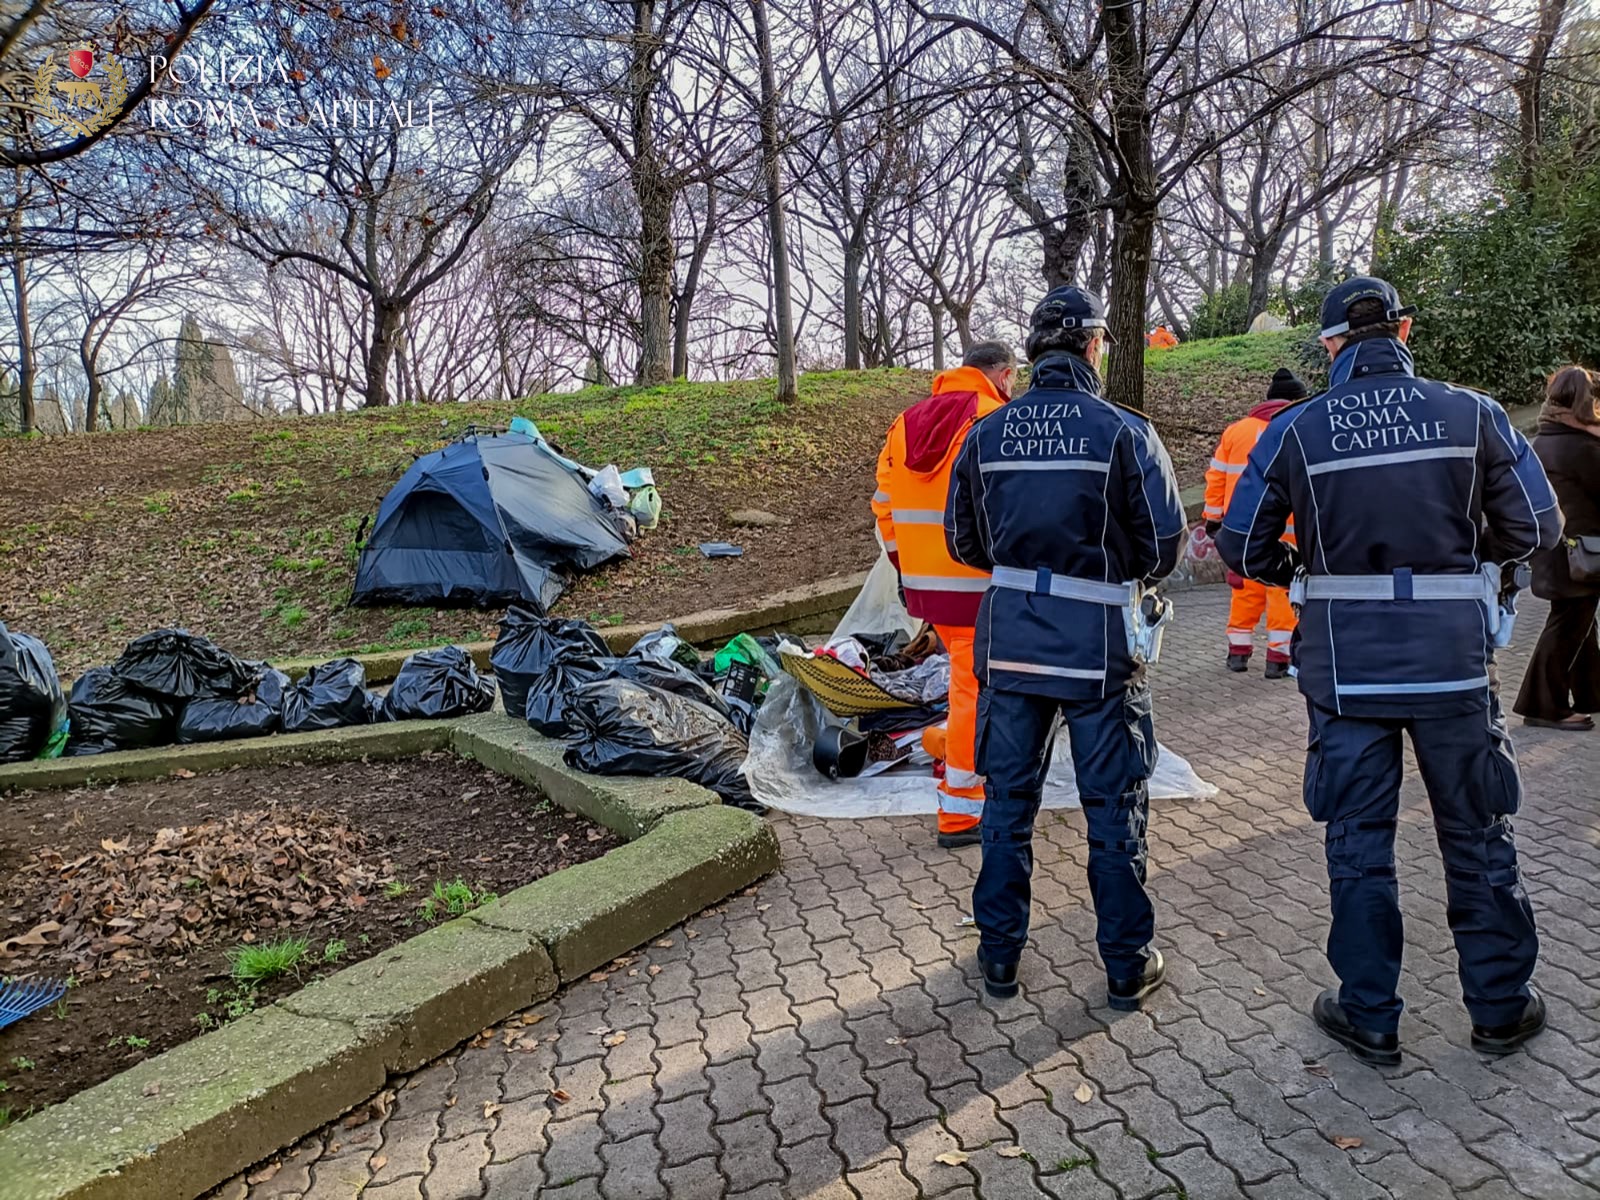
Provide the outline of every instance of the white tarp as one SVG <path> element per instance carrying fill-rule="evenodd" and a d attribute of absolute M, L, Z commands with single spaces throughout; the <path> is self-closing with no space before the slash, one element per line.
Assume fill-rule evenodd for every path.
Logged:
<path fill-rule="evenodd" d="M 744 770 L 756 799 L 777 810 L 823 818 L 855 818 L 936 814 L 939 796 L 928 758 L 920 753 L 909 763 L 870 777 L 831 781 L 816 770 L 811 761 L 812 746 L 825 723 L 838 720 L 827 715 L 818 700 L 787 675 L 773 683 L 757 717 Z M 894 569 L 883 556 L 834 635 L 883 633 L 898 629 L 913 631 L 917 623 L 907 616 L 896 594 Z M 1201 779 L 1182 756 L 1162 747 L 1150 783 L 1151 798 L 1166 800 L 1205 798 L 1217 794 L 1217 788 Z M 1041 803 L 1046 808 L 1079 808 L 1067 733 L 1063 728 L 1055 748 Z"/>

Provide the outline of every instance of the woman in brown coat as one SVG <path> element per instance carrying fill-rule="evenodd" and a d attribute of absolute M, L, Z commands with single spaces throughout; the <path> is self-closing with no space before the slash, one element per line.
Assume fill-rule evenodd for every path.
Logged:
<path fill-rule="evenodd" d="M 1595 728 L 1590 714 L 1600 711 L 1600 643 L 1597 639 L 1596 614 L 1600 601 L 1600 587 L 1573 580 L 1569 571 L 1566 538 L 1600 536 L 1600 415 L 1596 411 L 1596 379 L 1589 371 L 1573 365 L 1551 376 L 1533 447 L 1552 484 L 1565 520 L 1565 539 L 1554 549 L 1534 557 L 1532 591 L 1551 602 L 1549 615 L 1531 659 L 1514 708 L 1526 725 L 1583 732 Z"/>

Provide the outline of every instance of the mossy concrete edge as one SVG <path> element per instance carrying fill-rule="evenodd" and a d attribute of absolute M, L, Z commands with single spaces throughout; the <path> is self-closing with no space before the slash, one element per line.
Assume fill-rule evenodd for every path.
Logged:
<path fill-rule="evenodd" d="M 453 746 L 458 754 L 475 759 L 491 769 L 531 785 L 568 810 L 578 812 L 632 840 L 641 837 L 672 813 L 721 803 L 715 793 L 689 781 L 669 778 L 601 777 L 582 773 L 564 765 L 564 745 L 535 733 L 528 725 L 499 712 L 464 719 L 454 731 Z"/>
<path fill-rule="evenodd" d="M 289 763 L 398 758 L 450 747 L 455 720 L 421 720 L 189 745 L 176 745 L 75 757 L 0 765 L 0 792 L 74 787 L 93 782 L 108 783 L 156 779 L 186 770 L 197 774 L 235 767 L 275 766 Z"/>
<path fill-rule="evenodd" d="M 522 888 L 469 915 L 469 919 L 500 929 L 525 933 L 546 946 L 563 986 L 575 981 L 699 911 L 777 869 L 780 857 L 777 837 L 769 823 L 743 810 L 717 805 L 667 814 L 648 834 L 595 860 L 568 868 Z"/>
<path fill-rule="evenodd" d="M 791 588 L 756 601 L 747 607 L 729 607 L 702 611 L 672 620 L 682 637 L 694 645 L 703 646 L 724 642 L 740 632 L 763 634 L 781 629 L 799 634 L 829 632 L 866 582 L 864 571 Z M 406 659 L 423 647 L 347 655 L 364 665 L 368 684 L 391 682 Z M 613 652 L 624 653 L 643 635 L 661 626 L 660 622 L 626 624 L 600 630 Z M 274 665 L 297 679 L 316 664 L 341 655 L 333 654 L 276 661 Z M 493 642 L 461 643 L 481 669 L 487 670 Z"/>

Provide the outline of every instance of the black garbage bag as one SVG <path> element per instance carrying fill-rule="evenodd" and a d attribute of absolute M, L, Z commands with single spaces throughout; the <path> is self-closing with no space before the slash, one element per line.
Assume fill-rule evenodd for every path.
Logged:
<path fill-rule="evenodd" d="M 0 762 L 26 761 L 38 756 L 67 720 L 67 705 L 52 659 L 43 642 L 27 634 L 9 632 L 4 624 L 0 622 Z"/>
<path fill-rule="evenodd" d="M 584 621 L 544 618 L 526 608 L 512 607 L 500 622 L 499 632 L 490 660 L 491 671 L 498 683 L 507 713 L 517 719 L 525 719 L 528 692 L 556 658 L 564 653 L 602 659 L 610 657 L 610 650 L 602 636 Z"/>
<path fill-rule="evenodd" d="M 123 680 L 147 694 L 180 704 L 198 698 L 236 698 L 246 693 L 254 683 L 258 672 L 248 663 L 222 650 L 209 640 L 180 629 L 160 629 L 137 638 L 129 644 L 112 668 Z"/>
<path fill-rule="evenodd" d="M 175 741 L 179 706 L 134 687 L 117 673 L 114 667 L 106 666 L 89 669 L 74 682 L 68 700 L 70 733 L 65 752 L 67 756 L 91 755 L 111 751 L 170 745 Z"/>
<path fill-rule="evenodd" d="M 385 708 L 385 699 L 384 695 L 376 691 L 369 690 L 366 694 L 365 703 L 368 724 L 381 724 L 390 720 Z"/>
<path fill-rule="evenodd" d="M 618 660 L 607 657 L 600 658 L 570 650 L 557 656 L 527 692 L 525 706 L 525 718 L 532 728 L 545 736 L 558 739 L 571 737 L 576 731 L 567 716 L 567 702 L 572 693 L 582 685 L 606 677 L 609 670 Z"/>
<path fill-rule="evenodd" d="M 290 676 L 265 664 L 252 664 L 263 672 L 252 690 L 237 698 L 203 698 L 190 701 L 183 708 L 177 724 L 177 742 L 188 744 L 264 736 L 277 732 L 281 729 L 284 698 L 291 685 Z"/>
<path fill-rule="evenodd" d="M 485 712 L 494 706 L 495 682 L 479 673 L 469 653 L 460 646 L 446 646 L 413 654 L 404 661 L 384 700 L 384 720 L 395 720 L 454 717 Z"/>
<path fill-rule="evenodd" d="M 652 657 L 639 657 L 631 650 L 627 656 L 613 661 L 608 671 L 608 677 L 629 679 L 691 700 L 710 708 L 729 721 L 737 723 L 734 713 L 723 697 L 695 671 L 672 660 Z"/>
<path fill-rule="evenodd" d="M 313 667 L 286 691 L 283 705 L 282 724 L 284 732 L 291 733 L 369 724 L 368 696 L 363 665 L 351 658 L 340 658 Z"/>
<path fill-rule="evenodd" d="M 575 738 L 564 756 L 569 766 L 598 775 L 670 776 L 688 779 L 715 791 L 724 802 L 758 812 L 765 810 L 754 798 L 740 770 L 748 752 L 748 740 L 721 715 L 691 700 L 632 680 L 612 678 L 581 685 L 568 695 L 567 714 L 575 729 Z"/>

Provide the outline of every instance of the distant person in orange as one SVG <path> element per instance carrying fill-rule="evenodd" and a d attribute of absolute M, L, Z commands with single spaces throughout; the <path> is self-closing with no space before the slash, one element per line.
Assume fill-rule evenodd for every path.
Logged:
<path fill-rule="evenodd" d="M 1177 338 L 1168 327 L 1163 324 L 1147 335 L 1147 344 L 1148 348 L 1164 349 L 1176 347 L 1179 343 Z"/>
<path fill-rule="evenodd" d="M 1227 629 L 1227 668 L 1234 672 L 1248 672 L 1256 626 L 1265 613 L 1268 643 L 1265 677 L 1273 680 L 1289 675 L 1291 640 L 1297 620 L 1286 590 L 1248 580 L 1230 571 L 1227 579 L 1234 590 Z M 1207 535 L 1215 536 L 1253 447 L 1274 415 L 1307 396 L 1306 387 L 1293 372 L 1285 368 L 1277 370 L 1268 388 L 1266 400 L 1252 408 L 1246 416 L 1226 428 L 1207 472 L 1204 516 Z M 1291 520 L 1291 534 L 1283 540 L 1293 542 Z"/>
<path fill-rule="evenodd" d="M 938 844 L 946 849 L 979 844 L 984 791 L 975 756 L 978 686 L 973 668 L 974 626 L 990 575 L 956 562 L 949 554 L 943 528 L 951 470 L 971 425 L 1008 402 L 1017 363 L 1013 350 L 1002 342 L 986 341 L 973 344 L 960 367 L 936 375 L 931 395 L 900 414 L 891 428 L 877 466 L 877 491 L 871 502 L 883 543 L 898 572 L 909 615 L 932 623 L 950 656 L 949 714 L 946 729 L 929 729 L 923 746 L 946 767 L 939 789 Z"/>

